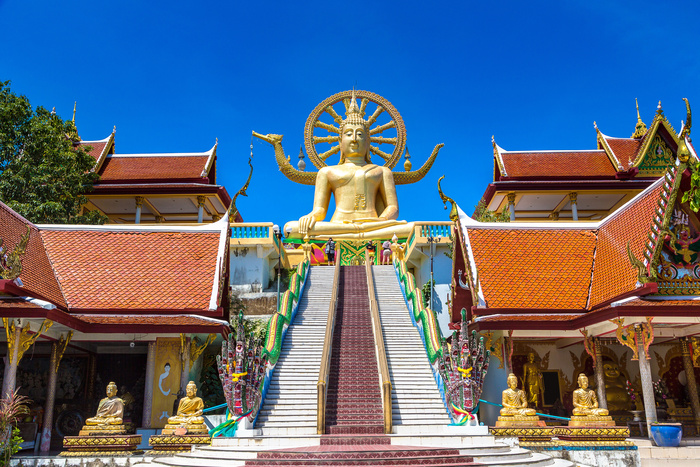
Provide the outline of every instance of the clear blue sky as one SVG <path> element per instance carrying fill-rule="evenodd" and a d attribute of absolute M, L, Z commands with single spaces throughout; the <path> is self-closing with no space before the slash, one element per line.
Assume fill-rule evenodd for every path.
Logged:
<path fill-rule="evenodd" d="M 450 2 L 317 2 L 43 1 L 0 0 L 1 80 L 11 80 L 14 92 L 28 96 L 34 106 L 55 107 L 63 118 L 71 118 L 74 100 L 78 103 L 76 123 L 83 140 L 104 139 L 116 124 L 117 153 L 206 151 L 219 139 L 218 180 L 233 195 L 246 180 L 251 131 L 284 134 L 284 147 L 295 163 L 306 117 L 317 104 L 330 95 L 356 86 L 384 96 L 396 106 L 406 125 L 414 169 L 421 165 L 437 142 L 446 144 L 431 172 L 419 184 L 399 187 L 400 218 L 410 220 L 448 220 L 435 188 L 439 175 L 447 175 L 443 187 L 468 212 L 478 202 L 493 174 L 491 134 L 505 150 L 595 148 L 594 119 L 607 135 L 630 137 L 636 122 L 634 99 L 638 97 L 643 120 L 649 124 L 660 99 L 669 120 L 677 131 L 686 113 L 681 98 L 687 97 L 700 116 L 700 32 L 697 2 L 550 1 Z M 310 211 L 314 187 L 293 184 L 278 171 L 271 146 L 257 139 L 254 145 L 254 174 L 247 197 L 237 202 L 246 221 L 269 221 L 282 224 Z"/>

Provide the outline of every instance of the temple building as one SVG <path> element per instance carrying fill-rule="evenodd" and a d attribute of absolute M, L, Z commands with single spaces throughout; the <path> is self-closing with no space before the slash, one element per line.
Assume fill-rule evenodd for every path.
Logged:
<path fill-rule="evenodd" d="M 674 132 L 659 109 L 649 130 L 639 121 L 633 138 L 609 138 L 598 131 L 598 151 L 521 153 L 506 152 L 494 144 L 496 179 L 488 188 L 484 198 L 493 209 L 512 208 L 510 223 L 480 223 L 459 210 L 452 212 L 457 225 L 453 286 L 456 291 L 453 306 L 467 317 L 470 329 L 481 332 L 492 352 L 492 367 L 484 389 L 485 399 L 496 400 L 508 373 L 514 373 L 521 381 L 531 407 L 555 415 L 571 413 L 571 395 L 580 372 L 590 375 L 602 408 L 607 408 L 619 424 L 630 422 L 633 431 L 645 433 L 649 422 L 668 419 L 681 421 L 687 434 L 698 433 L 700 422 L 697 382 L 700 377 L 700 342 L 695 337 L 700 331 L 700 241 L 700 218 L 687 202 L 698 157 L 690 141 L 690 108 L 687 123 L 679 135 Z M 482 419 L 489 423 L 496 416 L 484 407 Z M 565 174 L 561 179 L 550 179 L 545 173 Z M 641 413 L 647 423 L 637 422 Z"/>
<path fill-rule="evenodd" d="M 651 124 L 647 127 L 637 113 L 637 123 L 631 137 L 611 137 L 603 134 L 594 122 L 597 148 L 593 150 L 554 150 L 534 151 L 504 150 L 493 140 L 494 178 L 485 191 L 482 200 L 488 209 L 499 213 L 508 209 L 511 221 L 520 222 L 581 221 L 594 221 L 603 219 L 620 208 L 661 176 L 677 151 L 679 136 L 668 121 L 659 105 Z"/>
<path fill-rule="evenodd" d="M 87 194 L 88 202 L 84 209 L 98 211 L 109 217 L 109 223 L 121 224 L 158 223 L 178 224 L 215 222 L 226 213 L 231 203 L 231 198 L 224 187 L 216 184 L 216 151 L 218 143 L 207 151 L 197 153 L 115 154 L 115 130 L 105 139 L 94 141 L 81 141 L 81 146 L 89 148 L 89 154 L 95 158 L 94 170 L 100 177 L 94 186 L 94 190 Z M 237 214 L 236 220 L 242 222 L 242 218 Z"/>

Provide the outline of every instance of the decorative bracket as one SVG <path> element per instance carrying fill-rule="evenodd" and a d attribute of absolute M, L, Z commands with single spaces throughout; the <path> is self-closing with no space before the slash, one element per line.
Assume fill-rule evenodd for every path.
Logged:
<path fill-rule="evenodd" d="M 651 324 L 653 317 L 646 317 L 646 323 L 635 324 L 624 326 L 624 318 L 617 318 L 609 321 L 617 325 L 616 336 L 619 343 L 633 350 L 633 354 L 632 361 L 639 361 L 639 353 L 638 346 L 640 338 L 645 351 L 646 359 L 650 359 L 648 351 L 649 347 L 653 341 L 654 337 L 653 328 Z"/>
<path fill-rule="evenodd" d="M 19 345 L 17 359 L 17 364 L 20 362 L 24 354 L 34 343 L 41 333 L 46 331 L 52 326 L 53 322 L 50 320 L 45 319 L 36 333 L 32 334 L 30 332 L 29 323 L 25 324 L 24 328 L 22 328 L 19 337 Z M 15 336 L 16 329 L 13 319 L 3 318 L 2 320 L 6 331 L 8 350 L 8 362 L 10 365 L 14 358 Z"/>
<path fill-rule="evenodd" d="M 587 329 L 579 330 L 584 337 L 583 342 L 586 353 L 592 358 L 593 366 L 595 367 L 597 366 L 596 347 L 595 349 L 596 344 L 593 337 L 589 337 Z"/>
<path fill-rule="evenodd" d="M 3 239 L 0 237 L 0 279 L 9 280 L 15 280 L 20 276 L 22 269 L 21 257 L 25 254 L 30 235 L 30 228 L 28 224 L 26 234 L 21 237 L 19 242 L 12 251 L 6 252 L 3 246 Z"/>
<path fill-rule="evenodd" d="M 72 338 L 73 332 L 71 329 L 66 336 L 61 336 L 57 344 L 58 348 L 56 363 L 53 369 L 56 374 L 59 368 L 60 363 L 62 359 L 68 344 Z"/>
<path fill-rule="evenodd" d="M 200 346 L 197 345 L 198 339 L 196 338 L 191 342 L 189 352 L 190 350 L 190 362 L 194 363 L 199 357 L 211 342 L 213 342 L 216 336 L 215 334 L 211 333 L 207 337 L 204 343 Z"/>
<path fill-rule="evenodd" d="M 487 331 L 483 334 L 486 338 L 485 348 L 490 351 L 490 354 L 495 356 L 499 361 L 499 365 L 498 369 L 504 369 L 503 341 L 503 337 L 493 340 L 493 331 Z"/>

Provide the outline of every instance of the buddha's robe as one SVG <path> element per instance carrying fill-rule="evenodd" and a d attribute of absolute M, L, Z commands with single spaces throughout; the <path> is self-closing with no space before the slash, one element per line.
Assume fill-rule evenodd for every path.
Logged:
<path fill-rule="evenodd" d="M 527 407 L 526 397 L 524 391 L 517 389 L 508 388 L 502 392 L 502 403 L 503 407 L 500 411 L 500 415 L 505 416 L 535 416 L 535 410 Z"/>
<path fill-rule="evenodd" d="M 102 399 L 99 404 L 96 416 L 86 420 L 86 425 L 118 425 L 122 424 L 124 404 L 121 398 L 114 396 Z"/>
<path fill-rule="evenodd" d="M 574 408 L 572 412 L 574 416 L 607 416 L 609 412 L 607 409 L 598 408 L 597 396 L 593 390 L 580 388 L 573 392 L 573 402 Z"/>
<path fill-rule="evenodd" d="M 202 411 L 204 407 L 203 400 L 199 397 L 184 397 L 180 402 L 178 408 L 177 415 L 168 418 L 168 424 L 202 424 L 203 422 Z"/>

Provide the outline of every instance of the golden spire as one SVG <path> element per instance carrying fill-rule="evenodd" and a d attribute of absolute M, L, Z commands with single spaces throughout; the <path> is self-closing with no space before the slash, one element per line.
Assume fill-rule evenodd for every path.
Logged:
<path fill-rule="evenodd" d="M 631 137 L 635 139 L 639 139 L 643 137 L 647 130 L 647 128 L 640 116 L 639 108 L 637 98 L 635 98 L 636 107 L 637 111 L 637 123 L 635 127 L 635 131 Z"/>
<path fill-rule="evenodd" d="M 72 118 L 72 122 L 75 123 L 76 110 L 77 106 L 77 101 L 75 101 L 74 104 L 73 114 Z"/>
<path fill-rule="evenodd" d="M 412 166 L 412 162 L 410 160 L 410 156 L 411 158 L 409 151 L 408 146 L 406 146 L 405 158 L 404 167 L 405 171 L 408 172 L 411 170 Z"/>
<path fill-rule="evenodd" d="M 663 111 L 660 99 L 657 106 L 657 109 L 656 114 L 659 115 L 663 115 Z"/>
<path fill-rule="evenodd" d="M 691 130 L 692 119 L 691 118 L 691 111 L 688 99 L 683 98 L 686 104 L 687 116 L 686 122 L 684 126 L 679 139 L 679 143 L 677 151 L 677 156 L 680 161 L 684 163 L 690 159 L 690 152 L 685 142 L 685 139 L 688 138 Z"/>

